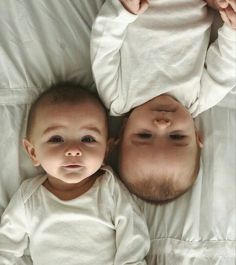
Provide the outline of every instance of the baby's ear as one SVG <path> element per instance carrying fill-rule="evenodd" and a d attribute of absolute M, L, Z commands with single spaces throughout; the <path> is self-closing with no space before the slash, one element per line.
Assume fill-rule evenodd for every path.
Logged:
<path fill-rule="evenodd" d="M 22 142 L 24 148 L 32 161 L 33 165 L 35 166 L 39 166 L 40 164 L 36 157 L 34 145 L 31 142 L 24 138 Z"/>
<path fill-rule="evenodd" d="M 204 144 L 203 143 L 203 136 L 201 132 L 200 134 L 200 131 L 195 128 L 196 135 L 196 139 L 199 147 L 202 148 L 203 148 Z"/>

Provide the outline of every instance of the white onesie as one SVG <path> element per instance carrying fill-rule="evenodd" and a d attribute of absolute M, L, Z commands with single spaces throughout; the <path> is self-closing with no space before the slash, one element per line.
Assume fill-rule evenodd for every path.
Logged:
<path fill-rule="evenodd" d="M 149 8 L 139 17 L 126 11 L 118 0 L 107 0 L 103 6 L 93 26 L 91 40 L 91 56 L 93 72 L 99 95 L 112 115 L 119 116 L 163 93 L 167 93 L 177 98 L 191 113 L 193 117 L 218 103 L 236 84 L 235 75 L 236 47 L 236 31 L 225 25 L 218 31 L 218 39 L 207 51 L 212 17 L 208 12 L 205 1 L 199 0 L 183 0 L 179 1 L 161 0 L 151 0 Z"/>
<path fill-rule="evenodd" d="M 105 172 L 102 176 L 98 177 L 94 185 L 84 194 L 79 197 L 72 200 L 66 201 L 61 200 L 46 189 L 42 184 L 46 180 L 47 176 L 40 176 L 24 181 L 12 199 L 1 218 L 0 237 L 0 265 L 11 265 L 15 264 L 15 259 L 23 255 L 25 249 L 29 246 L 32 260 L 34 265 L 96 265 L 123 265 L 128 264 L 143 265 L 147 264 L 144 259 L 148 252 L 150 244 L 147 227 L 143 217 L 138 207 L 125 187 L 114 177 L 112 172 L 108 167 L 104 167 Z"/>

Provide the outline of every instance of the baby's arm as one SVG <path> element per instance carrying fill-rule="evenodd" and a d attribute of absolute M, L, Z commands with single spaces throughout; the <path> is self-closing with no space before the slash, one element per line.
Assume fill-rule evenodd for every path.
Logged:
<path fill-rule="evenodd" d="M 137 19 L 137 15 L 132 14 L 124 8 L 120 1 L 116 0 L 107 0 L 102 7 L 93 25 L 91 37 L 91 60 L 93 73 L 98 92 L 103 101 L 108 109 L 112 108 L 113 101 L 116 99 L 119 92 L 123 87 L 123 73 L 128 70 L 121 67 L 122 62 L 121 57 L 121 48 L 125 38 L 128 25 Z M 115 116 L 119 114 L 111 113 Z M 141 1 L 133 1 L 137 3 Z"/>
<path fill-rule="evenodd" d="M 115 226 L 116 232 L 116 253 L 114 263 L 114 265 L 126 264 L 139 265 L 146 265 L 145 257 L 148 253 L 150 246 L 150 241 L 148 229 L 143 215 L 129 192 L 122 183 L 118 184 L 115 180 L 113 191 L 114 211 L 113 221 Z"/>
<path fill-rule="evenodd" d="M 20 189 L 13 197 L 8 206 L 1 217 L 0 232 L 0 265 L 11 265 L 16 264 L 17 257 L 23 256 L 24 251 L 27 247 L 28 241 L 26 230 L 26 222 L 24 205 L 22 199 Z"/>
<path fill-rule="evenodd" d="M 205 62 L 205 66 L 202 77 L 201 82 L 201 88 L 199 98 L 200 105 L 199 108 L 199 113 L 215 105 L 227 95 L 232 89 L 236 87 L 236 31 L 230 27 L 225 23 L 218 31 L 218 37 L 215 42 L 211 44 L 208 50 Z"/>

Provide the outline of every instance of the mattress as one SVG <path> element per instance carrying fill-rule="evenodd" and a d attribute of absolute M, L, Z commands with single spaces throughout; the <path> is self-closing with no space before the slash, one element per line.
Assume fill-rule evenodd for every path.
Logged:
<path fill-rule="evenodd" d="M 24 134 L 28 110 L 33 100 L 47 87 L 53 82 L 68 79 L 78 81 L 84 86 L 95 91 L 91 70 L 89 52 L 89 42 L 91 26 L 104 0 L 39 0 L 35 1 L 17 0 L 1 0 L 0 5 L 0 132 L 0 214 L 3 212 L 13 194 L 24 179 L 35 176 L 38 172 L 32 165 L 22 147 L 21 140 Z M 147 259 L 148 265 L 235 265 L 236 209 L 236 102 L 236 88 L 216 106 L 200 115 L 196 121 L 197 125 L 204 134 L 204 147 L 202 152 L 201 169 L 197 180 L 192 189 L 177 200 L 165 205 L 155 205 L 139 201 L 140 206 L 145 214 L 150 232 L 151 246 Z M 28 255 L 17 261 L 17 264 L 26 265 L 32 264 Z"/>

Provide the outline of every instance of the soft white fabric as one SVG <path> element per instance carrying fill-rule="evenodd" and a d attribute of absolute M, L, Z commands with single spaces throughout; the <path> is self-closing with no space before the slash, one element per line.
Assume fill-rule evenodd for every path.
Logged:
<path fill-rule="evenodd" d="M 24 134 L 28 110 L 32 101 L 53 82 L 71 79 L 79 82 L 86 88 L 94 87 L 94 84 L 91 71 L 89 46 L 91 26 L 104 0 L 38 0 L 34 1 L 14 0 L 0 0 L 0 7 L 0 126 L 0 209 L 0 216 L 8 204 L 12 196 L 24 179 L 36 176 L 39 172 L 32 165 L 26 154 L 23 150 L 21 142 Z M 29 256 L 25 256 L 21 259 L 19 259 L 13 264 L 22 265 L 31 265 L 32 263 Z"/>
<path fill-rule="evenodd" d="M 209 36 L 212 17 L 208 12 L 204 1 L 188 0 L 174 2 L 167 0 L 160 1 L 156 0 L 151 1 L 151 5 L 147 11 L 138 17 L 125 10 L 118 0 L 107 0 L 98 15 L 93 26 L 91 40 L 91 56 L 93 73 L 99 94 L 112 115 L 121 115 L 157 96 L 164 93 L 171 94 L 186 106 L 194 117 L 209 108 L 215 105 L 236 85 L 235 74 L 236 46 L 236 31 L 225 25 L 220 29 L 217 41 L 208 50 L 206 60 L 205 59 L 207 47 L 209 43 Z"/>
<path fill-rule="evenodd" d="M 23 256 L 25 248 L 29 245 L 32 260 L 34 265 L 39 265 L 52 264 L 63 265 L 67 264 L 72 265 L 89 265 L 94 264 L 99 265 L 146 264 L 144 259 L 149 249 L 150 244 L 147 227 L 143 216 L 127 190 L 116 178 L 110 169 L 104 167 L 105 173 L 99 177 L 89 191 L 79 197 L 72 200 L 66 201 L 61 200 L 46 189 L 42 184 L 46 180 L 47 176 L 40 176 L 24 181 L 16 193 L 3 214 L 1 219 L 0 234 L 0 265 L 11 265 L 15 257 Z"/>
<path fill-rule="evenodd" d="M 120 115 L 162 93 L 167 92 L 177 97 L 191 112 L 195 116 L 218 103 L 218 106 L 203 113 L 197 119 L 197 123 L 204 135 L 204 147 L 202 151 L 202 158 L 201 169 L 196 182 L 192 189 L 178 199 L 166 205 L 157 206 L 140 201 L 140 205 L 145 213 L 151 237 L 151 248 L 147 258 L 148 265 L 210 265 L 234 265 L 236 258 L 235 248 L 236 226 L 236 203 L 235 199 L 236 189 L 236 140 L 235 136 L 236 122 L 236 97 L 234 87 L 236 83 L 235 71 L 236 41 L 235 31 L 224 25 L 219 31 L 219 38 L 208 51 L 205 70 L 203 68 L 209 35 L 210 18 L 207 19 L 206 8 L 202 1 L 186 1 L 176 2 L 164 0 L 160 1 L 151 1 L 151 7 L 141 17 L 134 16 L 123 10 L 122 6 L 116 1 L 106 1 L 93 27 L 91 53 L 94 75 L 100 95 L 106 105 L 110 110 L 112 115 Z M 228 94 L 224 101 L 218 102 Z"/>
<path fill-rule="evenodd" d="M 15 0 L 0 0 L 0 7 L 0 134 L 0 215 L 3 211 L 13 194 L 24 179 L 37 175 L 30 161 L 22 149 L 21 140 L 24 133 L 25 120 L 29 105 L 33 99 L 53 81 L 68 78 L 76 79 L 86 86 L 93 84 L 90 65 L 89 50 L 89 42 L 91 25 L 104 0 L 37 0 L 33 1 Z M 146 204 L 142 205 L 147 219 L 152 241 L 151 248 L 148 258 L 148 265 L 235 265 L 236 211 L 236 169 L 235 165 L 236 157 L 236 90 L 229 93 L 223 100 L 211 109 L 201 114 L 198 118 L 200 128 L 204 135 L 204 147 L 202 151 L 202 170 L 195 185 L 191 191 L 171 204 L 160 206 Z M 23 265 L 32 265 L 31 259 L 27 255 L 12 264 Z M 164 8 L 167 0 L 158 0 L 162 10 L 169 10 Z M 134 23 L 138 23 L 140 28 L 144 22 L 141 16 Z M 146 52 L 152 53 L 152 48 L 148 40 Z M 179 41 L 183 43 L 187 38 L 189 30 Z M 164 12 L 161 21 L 169 23 Z M 183 1 L 168 1 L 174 5 Z M 66 48 L 61 50 L 58 40 Z M 111 126 L 117 125 L 117 119 Z M 183 6 L 183 13 L 188 10 Z M 138 42 L 133 42 L 134 49 Z M 214 23 L 220 21 L 218 16 Z M 150 29 L 149 40 L 152 36 Z M 145 72 L 139 74 L 143 77 Z M 170 12 L 176 12 L 172 8 Z M 133 24 L 127 30 L 132 29 Z"/>
<path fill-rule="evenodd" d="M 210 265 L 234 265 L 236 258 L 236 201 L 235 197 L 236 191 L 236 169 L 235 165 L 236 157 L 236 89 L 234 89 L 215 107 L 201 114 L 197 119 L 197 124 L 203 133 L 204 139 L 204 147 L 202 151 L 202 160 L 201 169 L 196 182 L 191 190 L 176 200 L 166 205 L 160 206 L 153 205 L 139 201 L 140 204 L 146 216 L 151 238 L 151 248 L 147 258 L 148 265 Z"/>
<path fill-rule="evenodd" d="M 26 1 L 22 0 L 0 0 L 0 69 L 0 144 L 1 148 L 0 155 L 0 163 L 1 167 L 0 178 L 0 215 L 8 203 L 12 195 L 16 191 L 23 179 L 37 175 L 39 172 L 34 169 L 22 148 L 22 139 L 24 133 L 28 110 L 33 100 L 52 83 L 61 80 L 74 80 L 80 82 L 84 87 L 89 88 L 94 86 L 91 72 L 89 46 L 91 26 L 104 0 L 49 0 Z"/>

